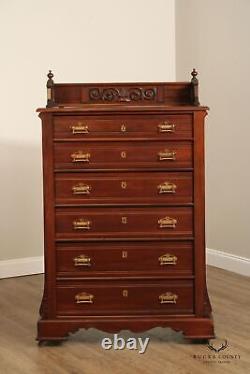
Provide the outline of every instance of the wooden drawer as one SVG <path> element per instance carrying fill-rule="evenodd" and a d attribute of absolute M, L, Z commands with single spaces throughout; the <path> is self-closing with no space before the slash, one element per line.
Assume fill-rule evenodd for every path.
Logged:
<path fill-rule="evenodd" d="M 143 281 L 143 283 L 132 281 L 106 281 L 102 281 L 78 283 L 79 284 L 66 284 L 62 282 L 57 286 L 56 293 L 56 301 L 57 315 L 74 315 L 76 316 L 87 315 L 148 314 L 189 314 L 193 313 L 193 285 L 192 281 L 168 281 L 154 282 Z"/>
<path fill-rule="evenodd" d="M 54 116 L 54 135 L 55 139 L 84 139 L 84 140 L 101 137 L 105 138 L 114 137 L 122 138 L 137 137 L 155 137 L 161 139 L 188 139 L 192 138 L 192 115 L 188 114 L 178 115 L 133 115 L 122 115 L 118 117 L 105 115 L 101 116 Z"/>
<path fill-rule="evenodd" d="M 107 243 L 70 243 L 72 244 L 63 243 L 57 244 L 56 253 L 57 272 L 59 276 L 78 276 L 88 277 L 102 275 L 132 276 L 137 275 L 144 276 L 151 275 L 169 276 L 174 275 L 191 276 L 193 273 L 193 243 L 188 241 L 168 241 L 166 242 L 121 242 L 115 243 L 111 242 Z"/>
<path fill-rule="evenodd" d="M 105 204 L 109 203 L 118 204 L 141 203 L 141 204 L 152 203 L 184 204 L 193 202 L 193 177 L 191 172 L 174 173 L 169 172 L 141 173 L 117 172 L 116 174 L 112 173 L 57 173 L 55 179 L 56 203 L 59 204 Z"/>
<path fill-rule="evenodd" d="M 145 168 L 188 168 L 192 167 L 192 142 L 141 142 L 99 142 L 93 143 L 83 142 L 55 143 L 54 156 L 56 169 L 108 169 Z"/>
<path fill-rule="evenodd" d="M 116 238 L 137 237 L 170 237 L 181 236 L 188 237 L 192 236 L 193 230 L 193 211 L 191 207 L 161 207 L 157 208 L 79 208 L 61 209 L 59 207 L 56 211 L 56 235 L 58 239 L 81 238 L 105 238 L 112 237 Z"/>

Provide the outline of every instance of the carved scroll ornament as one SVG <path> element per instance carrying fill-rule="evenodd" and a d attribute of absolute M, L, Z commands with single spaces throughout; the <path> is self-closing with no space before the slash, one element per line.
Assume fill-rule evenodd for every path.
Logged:
<path fill-rule="evenodd" d="M 93 101 L 99 101 L 120 102 L 143 101 L 145 100 L 152 101 L 156 100 L 157 89 L 156 87 L 140 88 L 141 87 L 127 88 L 124 87 L 120 88 L 91 88 L 89 91 L 89 99 Z"/>

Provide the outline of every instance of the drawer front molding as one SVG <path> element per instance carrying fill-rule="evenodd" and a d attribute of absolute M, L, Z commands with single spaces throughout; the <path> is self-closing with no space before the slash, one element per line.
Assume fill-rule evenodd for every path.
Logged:
<path fill-rule="evenodd" d="M 88 115 L 84 116 L 55 116 L 54 121 L 54 140 L 74 140 L 81 139 L 85 141 L 92 139 L 113 138 L 121 139 L 146 137 L 146 138 L 171 140 L 172 139 L 192 139 L 193 135 L 193 120 L 191 115 L 185 114 L 171 115 L 147 115 L 122 115 L 118 117 L 110 116 L 106 115 L 97 117 Z"/>
<path fill-rule="evenodd" d="M 128 237 L 135 238 L 145 237 L 152 238 L 168 238 L 173 237 L 177 238 L 186 237 L 192 238 L 193 232 L 193 211 L 191 207 L 142 208 L 75 208 L 74 209 L 60 208 L 56 209 L 56 237 L 59 239 L 64 239 L 111 238 L 124 238 Z"/>
<path fill-rule="evenodd" d="M 168 142 L 167 147 L 165 142 L 137 142 L 119 142 L 119 144 L 108 142 L 98 142 L 97 144 L 89 143 L 81 143 L 77 144 L 71 143 L 55 143 L 54 154 L 55 169 L 65 170 L 72 169 L 123 169 L 146 168 L 146 169 L 157 168 L 176 169 L 193 168 L 192 142 Z"/>
<path fill-rule="evenodd" d="M 68 173 L 56 173 L 55 178 L 55 198 L 57 204 L 86 204 L 97 203 L 101 204 L 108 203 L 119 205 L 120 204 L 138 203 L 143 204 L 149 203 L 174 204 L 193 204 L 193 176 L 192 172 L 184 172 L 180 173 L 172 172 L 155 172 L 154 174 L 150 172 L 142 173 L 131 172 L 101 173 L 90 173 L 85 174 L 81 173 L 74 174 Z"/>
<path fill-rule="evenodd" d="M 120 272 L 126 272 L 126 277 L 131 277 L 136 274 L 139 275 L 146 274 L 150 275 L 154 274 L 160 276 L 193 276 L 193 243 L 186 241 L 146 242 L 142 243 L 125 241 L 122 243 L 76 243 L 72 244 L 62 243 L 57 244 L 56 254 L 57 270 L 58 276 L 71 277 L 78 276 L 89 277 L 98 275 L 99 273 L 116 274 L 120 275 Z"/>
<path fill-rule="evenodd" d="M 154 282 L 145 281 L 143 285 L 137 281 L 130 282 L 126 281 L 119 281 L 113 282 L 105 281 L 93 283 L 87 281 L 82 285 L 78 285 L 71 282 L 66 284 L 60 283 L 57 287 L 56 297 L 57 301 L 57 315 L 70 315 L 75 316 L 91 314 L 96 315 L 108 315 L 112 312 L 118 314 L 138 314 L 145 313 L 173 315 L 174 314 L 193 314 L 193 281 L 170 281 Z"/>

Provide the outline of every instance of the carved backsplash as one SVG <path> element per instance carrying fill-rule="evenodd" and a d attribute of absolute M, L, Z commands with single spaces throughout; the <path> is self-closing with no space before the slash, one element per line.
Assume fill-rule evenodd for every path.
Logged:
<path fill-rule="evenodd" d="M 93 83 L 55 83 L 53 79 L 54 75 L 51 71 L 48 73 L 47 90 L 47 107 L 52 107 L 60 105 L 72 105 L 120 103 L 126 105 L 131 103 L 142 106 L 161 104 L 176 106 L 181 105 L 190 105 L 199 106 L 197 72 L 193 69 L 191 82 L 155 82 L 150 83 L 146 82 L 116 83 Z"/>
<path fill-rule="evenodd" d="M 128 88 L 130 87 L 112 88 L 106 87 L 108 88 L 89 88 L 89 100 L 94 101 L 99 101 L 120 102 L 143 101 L 145 100 L 150 101 L 155 101 L 157 97 L 157 87 L 150 87 L 146 88 L 136 87 Z"/>

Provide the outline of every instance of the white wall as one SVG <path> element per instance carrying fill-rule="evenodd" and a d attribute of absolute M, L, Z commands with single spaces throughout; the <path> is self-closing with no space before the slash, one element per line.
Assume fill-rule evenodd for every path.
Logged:
<path fill-rule="evenodd" d="M 41 163 L 41 139 L 40 122 L 35 111 L 37 107 L 46 105 L 46 74 L 49 68 L 54 70 L 56 82 L 151 81 L 175 81 L 175 35 L 174 0 L 157 0 L 153 1 L 137 0 L 104 0 L 95 1 L 79 0 L 67 1 L 1 0 L 0 5 L 1 84 L 0 97 L 1 106 L 0 139 L 1 195 L 0 236 L 0 260 L 10 259 L 42 255 L 42 186 Z"/>
<path fill-rule="evenodd" d="M 207 118 L 206 137 L 206 162 L 207 166 L 206 175 L 207 247 L 217 249 L 248 258 L 250 257 L 250 228 L 249 224 L 250 200 L 250 176 L 249 172 L 250 152 L 249 140 L 250 136 L 250 46 L 249 38 L 250 34 L 250 0 L 245 0 L 176 0 L 176 44 L 177 80 L 185 79 L 191 68 L 196 67 L 200 74 L 200 94 L 202 104 L 208 105 L 211 109 Z"/>

